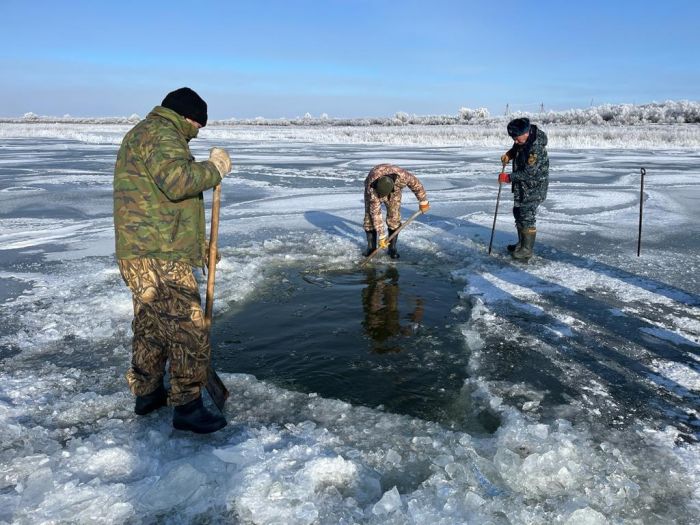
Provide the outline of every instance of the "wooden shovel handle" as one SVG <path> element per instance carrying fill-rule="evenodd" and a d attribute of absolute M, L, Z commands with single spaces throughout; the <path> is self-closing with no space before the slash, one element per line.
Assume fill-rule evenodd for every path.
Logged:
<path fill-rule="evenodd" d="M 207 287 L 205 307 L 205 321 L 208 331 L 211 332 L 213 309 L 215 278 L 216 272 L 218 233 L 221 195 L 221 185 L 219 184 L 214 188 L 212 205 L 212 216 L 208 254 L 208 270 Z M 223 382 L 218 375 L 210 363 L 208 369 L 207 382 L 206 387 L 208 392 L 216 406 L 223 412 L 226 399 L 229 397 L 229 393 Z"/>
<path fill-rule="evenodd" d="M 205 311 L 205 321 L 210 329 L 213 311 L 214 291 L 216 272 L 219 221 L 220 208 L 221 204 L 221 185 L 219 184 L 214 188 L 212 206 L 211 228 L 209 245 L 208 250 L 208 272 Z"/>
<path fill-rule="evenodd" d="M 399 234 L 401 230 L 407 226 L 417 217 L 423 213 L 419 210 L 412 215 L 402 224 L 388 237 L 387 242 L 391 241 L 395 237 Z M 377 248 L 372 252 L 361 262 L 360 266 L 362 267 L 366 265 L 380 250 L 380 248 Z"/>

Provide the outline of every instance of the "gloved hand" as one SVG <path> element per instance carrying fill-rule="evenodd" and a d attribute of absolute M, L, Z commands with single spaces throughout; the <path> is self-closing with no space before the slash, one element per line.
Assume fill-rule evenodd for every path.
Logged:
<path fill-rule="evenodd" d="M 209 251 L 207 248 L 204 253 L 204 265 L 207 269 L 209 265 Z M 218 264 L 221 260 L 221 254 L 217 248 L 216 253 L 216 264 Z"/>
<path fill-rule="evenodd" d="M 229 155 L 227 151 L 221 148 L 215 147 L 210 149 L 209 161 L 213 163 L 216 167 L 220 174 L 222 178 L 231 171 L 231 160 Z"/>
<path fill-rule="evenodd" d="M 389 244 L 385 235 L 378 240 L 378 248 L 381 249 L 387 249 L 389 245 Z"/>
<path fill-rule="evenodd" d="M 419 209 L 423 214 L 427 212 L 430 208 L 430 205 L 428 201 L 426 200 L 427 201 L 423 201 L 419 202 Z"/>
<path fill-rule="evenodd" d="M 500 183 L 510 183 L 511 181 L 509 174 L 504 172 L 501 172 L 498 177 L 499 184 Z"/>
<path fill-rule="evenodd" d="M 507 153 L 506 153 L 501 156 L 501 161 L 503 165 L 507 165 L 510 161 L 511 160 Z"/>

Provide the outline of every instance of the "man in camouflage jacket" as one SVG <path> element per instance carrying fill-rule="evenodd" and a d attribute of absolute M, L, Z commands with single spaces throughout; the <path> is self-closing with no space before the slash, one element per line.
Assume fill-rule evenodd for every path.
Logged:
<path fill-rule="evenodd" d="M 503 173 L 499 176 L 499 183 L 511 183 L 514 200 L 513 213 L 518 233 L 518 243 L 509 245 L 508 249 L 514 258 L 526 261 L 532 256 L 536 235 L 536 212 L 538 207 L 546 198 L 549 180 L 549 161 L 546 148 L 548 140 L 545 133 L 526 118 L 519 118 L 511 121 L 508 125 L 507 130 L 514 142 L 513 147 L 500 158 L 504 166 L 513 159 L 513 169 L 510 175 Z"/>
<path fill-rule="evenodd" d="M 182 88 L 172 92 L 124 137 L 117 158 L 114 176 L 114 212 L 116 255 L 121 275 L 132 292 L 134 312 L 131 366 L 126 375 L 129 388 L 136 397 L 135 412 L 143 416 L 169 403 L 175 407 L 173 422 L 175 428 L 202 433 L 212 432 L 227 425 L 223 416 L 211 414 L 202 405 L 201 390 L 206 382 L 210 356 L 209 335 L 205 324 L 198 287 L 191 268 L 204 266 L 206 243 L 203 191 L 215 187 L 230 170 L 231 161 L 227 151 L 213 147 L 208 160 L 196 162 L 187 145 L 207 123 L 207 105 L 192 89 Z M 170 391 L 166 391 L 163 380 L 167 360 L 169 361 Z"/>
<path fill-rule="evenodd" d="M 387 240 L 387 234 L 384 228 L 381 207 L 381 203 L 385 204 L 387 211 L 388 236 L 391 236 L 401 223 L 400 208 L 403 188 L 408 186 L 418 199 L 420 211 L 426 213 L 430 207 L 424 187 L 415 175 L 405 169 L 389 164 L 380 164 L 371 169 L 364 183 L 364 191 L 365 213 L 363 226 L 367 237 L 367 248 L 365 257 L 378 248 L 389 248 L 388 252 L 391 258 L 400 258 L 396 248 L 398 235 L 393 238 L 389 244 Z"/>

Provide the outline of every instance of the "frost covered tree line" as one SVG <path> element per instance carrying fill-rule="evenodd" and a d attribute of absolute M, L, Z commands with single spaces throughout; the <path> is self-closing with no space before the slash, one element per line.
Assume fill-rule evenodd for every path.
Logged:
<path fill-rule="evenodd" d="M 326 112 L 315 118 L 308 112 L 302 117 L 273 119 L 261 117 L 249 119 L 240 119 L 234 118 L 210 121 L 210 126 L 345 126 L 398 126 L 421 125 L 482 125 L 495 124 L 517 117 L 527 117 L 544 125 L 580 125 L 625 126 L 647 124 L 700 124 L 700 102 L 692 101 L 667 101 L 662 103 L 634 104 L 605 104 L 582 109 L 572 109 L 561 111 L 513 112 L 507 115 L 491 116 L 487 108 L 476 108 L 460 107 L 456 115 L 442 115 L 424 116 L 399 112 L 390 117 L 346 118 L 332 118 Z M 134 124 L 142 119 L 137 113 L 127 117 L 82 118 L 65 115 L 63 117 L 43 116 L 30 112 L 25 114 L 20 118 L 0 118 L 1 123 L 75 123 L 98 124 Z"/>

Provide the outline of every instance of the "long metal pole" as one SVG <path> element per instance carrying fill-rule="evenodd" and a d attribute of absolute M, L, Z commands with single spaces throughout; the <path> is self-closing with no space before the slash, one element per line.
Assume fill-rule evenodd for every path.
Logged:
<path fill-rule="evenodd" d="M 489 244 L 488 253 L 490 255 L 492 251 L 492 246 L 494 237 L 497 218 L 500 200 L 500 197 L 502 188 L 502 184 L 499 179 L 499 186 L 498 190 L 496 206 L 494 216 L 491 235 Z M 506 163 L 503 163 L 502 172 L 504 172 L 506 167 Z"/>
<path fill-rule="evenodd" d="M 644 188 L 644 179 L 647 171 L 643 167 L 640 169 L 641 173 L 640 194 L 639 222 L 638 231 L 638 235 L 637 256 L 640 257 L 641 247 L 642 226 L 643 214 Z"/>
<path fill-rule="evenodd" d="M 499 205 L 502 186 L 502 183 L 499 182 L 499 185 L 497 197 L 496 207 L 493 220 L 492 229 L 489 245 L 488 252 L 489 256 L 492 251 L 492 247 L 495 231 L 496 224 Z"/>

